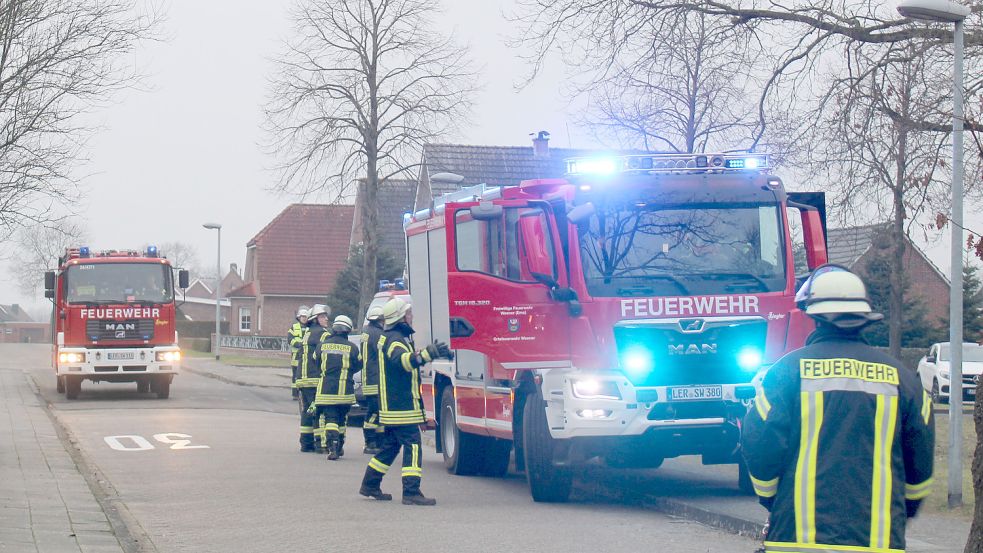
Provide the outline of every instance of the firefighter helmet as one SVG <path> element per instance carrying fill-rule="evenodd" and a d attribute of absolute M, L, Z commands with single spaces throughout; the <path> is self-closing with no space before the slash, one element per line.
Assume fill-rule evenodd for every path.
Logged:
<path fill-rule="evenodd" d="M 322 304 L 315 304 L 310 310 L 309 318 L 315 318 L 321 315 L 328 315 L 328 311 L 326 306 Z"/>
<path fill-rule="evenodd" d="M 303 305 L 298 308 L 296 315 L 296 318 L 305 317 L 309 317 L 310 312 L 311 308 L 305 305 Z"/>
<path fill-rule="evenodd" d="M 844 328 L 852 328 L 862 326 L 870 322 L 881 320 L 883 316 L 878 313 L 874 313 L 863 282 L 858 276 L 841 265 L 827 264 L 816 269 L 800 288 L 795 299 L 799 307 L 812 317 L 821 319 Z"/>
<path fill-rule="evenodd" d="M 333 330 L 339 331 L 350 332 L 353 328 L 353 324 L 352 320 L 348 317 L 344 315 L 338 315 L 333 322 Z"/>
<path fill-rule="evenodd" d="M 369 308 L 366 316 L 367 320 L 371 321 L 375 321 L 383 318 L 383 307 L 379 305 L 376 305 Z"/>
<path fill-rule="evenodd" d="M 393 297 L 387 302 L 383 308 L 383 315 L 386 325 L 392 325 L 403 319 L 411 307 L 410 304 L 398 297 Z"/>

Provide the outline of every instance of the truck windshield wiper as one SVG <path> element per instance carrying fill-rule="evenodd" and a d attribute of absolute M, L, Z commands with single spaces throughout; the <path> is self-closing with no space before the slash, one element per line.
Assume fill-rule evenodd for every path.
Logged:
<path fill-rule="evenodd" d="M 674 276 L 665 274 L 650 274 L 648 275 L 633 275 L 625 278 L 644 280 L 667 280 L 673 284 L 685 295 L 691 295 L 686 285 L 678 278 Z M 624 290 L 631 292 L 642 289 L 651 290 L 649 287 L 630 287 L 626 288 L 619 288 L 619 295 L 621 295 L 621 291 Z M 650 294 L 655 292 L 649 292 Z"/>
<path fill-rule="evenodd" d="M 735 288 L 746 287 L 749 283 L 745 281 L 751 281 L 763 290 L 767 291 L 769 287 L 767 282 L 759 276 L 749 273 L 708 273 L 696 275 L 706 279 L 717 280 L 724 280 L 731 279 L 739 281 L 744 280 L 745 284 L 740 284 L 734 283 L 728 284 L 727 288 Z"/>

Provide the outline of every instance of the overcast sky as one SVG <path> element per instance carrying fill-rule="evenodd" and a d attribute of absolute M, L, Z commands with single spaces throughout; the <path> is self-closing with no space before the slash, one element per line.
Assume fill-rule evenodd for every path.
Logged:
<path fill-rule="evenodd" d="M 293 199 L 268 192 L 274 175 L 265 169 L 269 162 L 257 146 L 263 138 L 259 126 L 271 65 L 268 59 L 277 53 L 289 26 L 285 16 L 290 0 L 268 0 L 264 2 L 169 0 L 166 5 L 165 41 L 144 46 L 134 60 L 147 75 L 145 90 L 126 92 L 95 117 L 105 127 L 89 144 L 85 202 L 78 207 L 96 248 L 138 247 L 144 243 L 179 241 L 194 245 L 205 268 L 215 266 L 215 233 L 200 227 L 205 221 L 222 223 L 223 265 L 244 262 L 246 242 Z M 473 0 L 449 2 L 437 23 L 471 46 L 473 58 L 483 67 L 484 88 L 477 98 L 473 122 L 450 141 L 473 144 L 528 145 L 530 131 L 550 130 L 554 146 L 592 146 L 587 134 L 566 124 L 570 110 L 561 97 L 562 67 L 552 65 L 530 86 L 517 93 L 512 87 L 527 69 L 505 42 L 513 28 L 501 15 L 512 8 L 513 0 Z M 7 271 L 3 269 L 0 303 L 32 301 L 19 295 Z M 944 269 L 948 266 L 945 242 L 929 248 L 934 261 Z"/>

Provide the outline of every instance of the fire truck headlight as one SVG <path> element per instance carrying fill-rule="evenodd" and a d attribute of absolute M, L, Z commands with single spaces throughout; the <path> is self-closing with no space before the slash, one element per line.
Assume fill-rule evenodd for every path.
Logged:
<path fill-rule="evenodd" d="M 180 361 L 181 357 L 181 351 L 167 351 L 163 352 L 156 352 L 156 360 L 159 362 L 173 362 Z"/>
<path fill-rule="evenodd" d="M 81 363 L 83 360 L 83 354 L 79 353 L 60 353 L 59 356 L 59 362 L 63 364 L 68 364 Z"/>
<path fill-rule="evenodd" d="M 597 399 L 620 400 L 621 396 L 620 391 L 616 383 L 612 381 L 603 381 L 591 378 L 585 379 L 577 379 L 572 381 L 573 394 L 575 397 L 583 399 Z"/>
<path fill-rule="evenodd" d="M 760 368 L 762 361 L 762 354 L 758 348 L 751 346 L 746 346 L 739 351 L 737 357 L 737 362 L 740 368 L 746 371 L 756 371 Z"/>

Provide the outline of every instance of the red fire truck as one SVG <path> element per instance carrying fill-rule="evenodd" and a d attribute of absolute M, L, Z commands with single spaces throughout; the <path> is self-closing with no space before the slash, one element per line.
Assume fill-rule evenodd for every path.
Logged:
<path fill-rule="evenodd" d="M 575 467 L 595 457 L 614 467 L 658 467 L 665 458 L 699 454 L 704 464 L 738 464 L 740 423 L 755 394 L 754 378 L 787 351 L 800 346 L 814 326 L 794 305 L 795 287 L 808 271 L 826 262 L 824 195 L 786 192 L 780 179 L 771 174 L 767 155 L 652 155 L 568 160 L 568 178 L 531 180 L 509 188 L 474 187 L 443 197 L 430 208 L 405 217 L 409 281 L 419 345 L 435 339 L 450 341 L 456 360 L 436 362 L 424 372 L 423 396 L 427 415 L 437 429 L 437 446 L 452 474 L 505 474 L 513 447 L 535 501 L 567 500 Z M 741 488 L 751 488 L 746 470 L 741 469 Z"/>
<path fill-rule="evenodd" d="M 77 398 L 83 381 L 137 382 L 138 392 L 154 392 L 161 400 L 169 396 L 170 383 L 180 367 L 181 355 L 175 321 L 174 270 L 168 260 L 160 255 L 156 247 L 150 246 L 144 252 L 119 250 L 93 252 L 87 247 L 68 249 L 60 259 L 58 270 L 45 273 L 45 296 L 53 300 L 53 364 L 57 380 L 57 390 L 69 399 Z M 177 275 L 180 288 L 188 287 L 188 272 L 182 269 Z"/>

